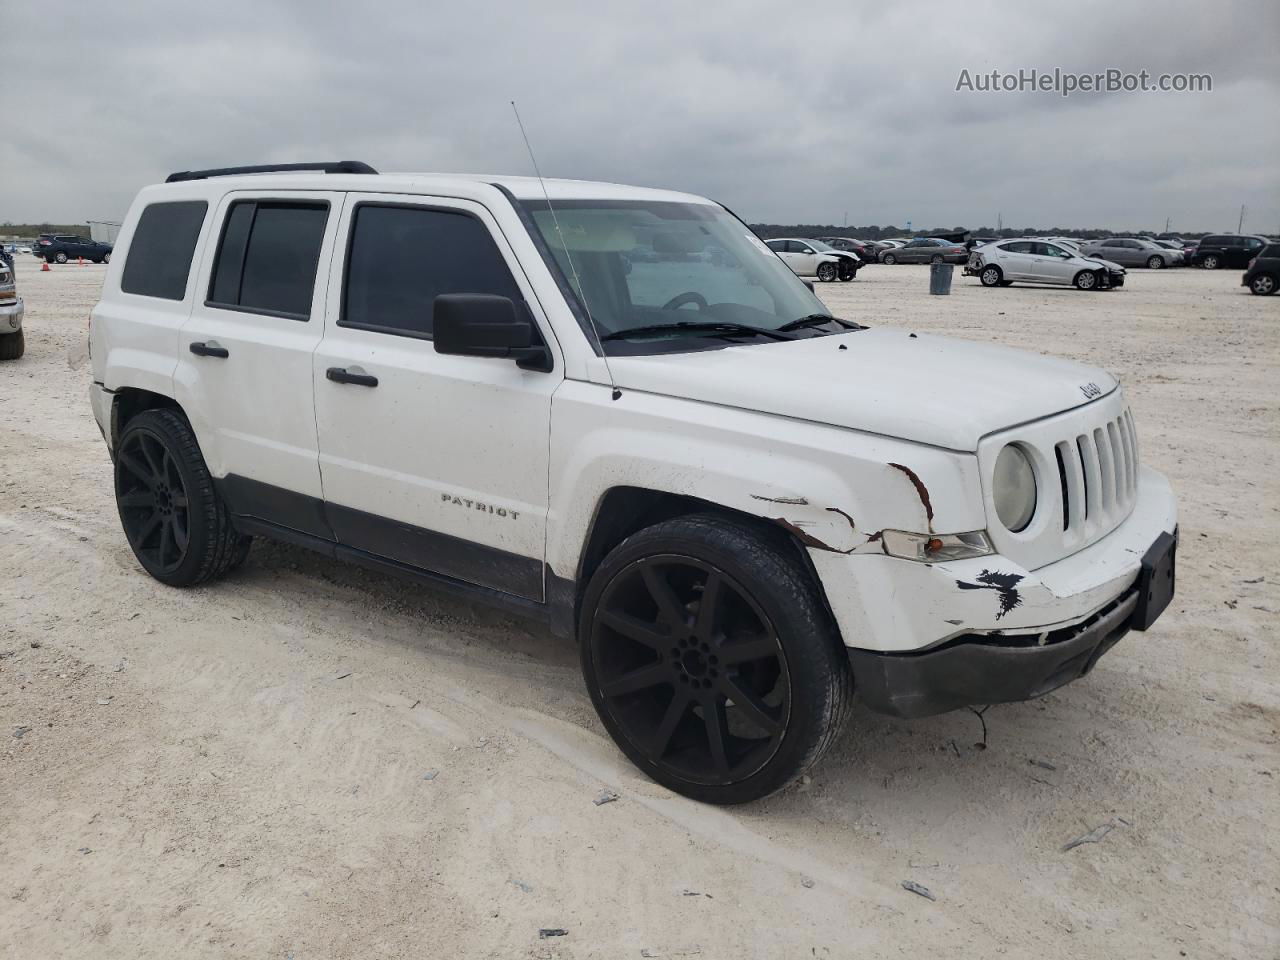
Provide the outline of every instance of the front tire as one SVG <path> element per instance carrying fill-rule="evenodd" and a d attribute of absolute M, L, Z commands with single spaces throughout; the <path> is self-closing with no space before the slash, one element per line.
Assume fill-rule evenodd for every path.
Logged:
<path fill-rule="evenodd" d="M 1078 273 L 1073 280 L 1074 285 L 1080 290 L 1089 291 L 1097 289 L 1099 283 L 1097 273 L 1085 270 Z"/>
<path fill-rule="evenodd" d="M 1217 269 L 1220 265 L 1220 260 L 1218 256 L 1210 254 L 1205 256 L 1201 262 L 1202 269 L 1212 270 Z"/>
<path fill-rule="evenodd" d="M 1150 269 L 1161 269 L 1165 266 L 1163 258 L 1157 255 L 1153 255 L 1147 262 L 1147 267 Z"/>
<path fill-rule="evenodd" d="M 1250 281 L 1250 291 L 1255 295 L 1265 296 L 1275 294 L 1277 287 L 1277 278 L 1271 274 L 1265 273 L 1259 273 Z"/>
<path fill-rule="evenodd" d="M 730 520 L 703 515 L 665 521 L 629 537 L 606 557 L 590 579 L 582 604 L 579 629 L 583 673 L 595 708 L 619 748 L 647 775 L 676 792 L 712 804 L 733 804 L 753 801 L 786 786 L 821 757 L 843 724 L 853 694 L 847 655 L 813 581 L 787 542 Z"/>
<path fill-rule="evenodd" d="M 1004 284 L 1002 272 L 999 267 L 989 265 L 983 268 L 980 274 L 980 281 L 984 287 L 996 287 Z"/>
<path fill-rule="evenodd" d="M 146 571 L 157 580 L 175 587 L 191 586 L 221 576 L 244 561 L 251 540 L 235 531 L 229 512 L 216 490 L 194 435 L 185 417 L 173 409 L 147 410 L 126 423 L 115 452 L 115 488 L 118 511 L 127 538 L 136 558 Z"/>
<path fill-rule="evenodd" d="M 837 278 L 838 272 L 835 264 L 829 262 L 825 262 L 818 265 L 817 272 L 817 277 L 820 282 L 834 282 Z"/>
<path fill-rule="evenodd" d="M 21 359 L 25 351 L 25 339 L 23 329 L 8 334 L 0 335 L 0 361 Z"/>

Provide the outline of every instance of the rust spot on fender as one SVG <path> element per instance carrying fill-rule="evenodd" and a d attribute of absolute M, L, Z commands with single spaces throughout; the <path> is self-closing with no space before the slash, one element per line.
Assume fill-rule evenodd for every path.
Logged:
<path fill-rule="evenodd" d="M 856 531 L 857 527 L 853 517 L 845 511 L 836 507 L 829 507 L 825 510 L 838 514 L 847 520 L 852 530 Z"/>
<path fill-rule="evenodd" d="M 928 490 L 924 483 L 913 470 L 901 464 L 889 462 L 889 466 L 902 472 L 912 484 L 918 495 L 925 510 L 931 533 L 934 515 Z"/>
<path fill-rule="evenodd" d="M 773 503 L 788 505 L 806 506 L 810 503 L 806 498 L 801 496 L 793 497 L 773 497 L 762 495 L 752 494 L 751 498 L 756 500 Z"/>
<path fill-rule="evenodd" d="M 835 553 L 844 554 L 853 552 L 838 550 L 809 533 L 792 521 L 780 517 L 771 519 L 772 521 L 790 532 L 806 545 L 813 548 Z"/>

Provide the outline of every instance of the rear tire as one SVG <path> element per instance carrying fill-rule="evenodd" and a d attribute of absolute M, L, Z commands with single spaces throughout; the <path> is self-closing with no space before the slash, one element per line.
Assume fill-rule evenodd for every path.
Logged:
<path fill-rule="evenodd" d="M 883 258 L 883 262 L 887 265 L 893 265 L 897 263 L 897 259 L 895 255 L 891 254 L 885 254 Z"/>
<path fill-rule="evenodd" d="M 934 255 L 930 260 L 930 264 L 940 264 L 944 262 L 944 258 L 940 255 Z"/>
<path fill-rule="evenodd" d="M 109 265 L 111 258 L 111 253 L 109 252 L 102 257 L 102 262 Z"/>
<path fill-rule="evenodd" d="M 223 575 L 245 560 L 251 539 L 235 531 L 228 509 L 216 490 L 194 435 L 184 416 L 172 409 L 146 410 L 126 423 L 115 452 L 115 488 L 118 511 L 127 538 L 137 560 L 157 580 L 175 587 L 192 586 Z"/>
<path fill-rule="evenodd" d="M 53 260 L 59 264 L 66 264 L 68 261 L 68 255 L 64 252 L 60 251 L 54 255 Z"/>
<path fill-rule="evenodd" d="M 983 268 L 980 274 L 980 281 L 984 287 L 993 287 L 1007 285 L 1000 268 L 994 265 L 990 265 Z"/>
<path fill-rule="evenodd" d="M 847 716 L 853 690 L 846 650 L 812 579 L 786 540 L 721 517 L 698 515 L 663 522 L 630 536 L 607 556 L 591 577 L 583 599 L 578 631 L 584 677 L 596 711 L 620 749 L 647 775 L 676 792 L 707 803 L 732 804 L 754 801 L 787 785 L 818 760 L 834 740 Z"/>
<path fill-rule="evenodd" d="M 1091 291 L 1096 289 L 1100 286 L 1096 272 L 1086 270 L 1078 273 L 1073 280 L 1073 284 L 1079 289 L 1085 291 Z"/>
<path fill-rule="evenodd" d="M 8 334 L 0 335 L 0 361 L 21 359 L 25 351 L 25 344 L 24 331 L 20 330 Z"/>
<path fill-rule="evenodd" d="M 1220 258 L 1216 255 L 1209 254 L 1205 256 L 1201 261 L 1201 265 L 1203 269 L 1211 270 L 1216 269 L 1220 266 Z"/>
<path fill-rule="evenodd" d="M 1250 291 L 1255 295 L 1265 296 L 1275 294 L 1277 287 L 1277 278 L 1271 274 L 1265 273 L 1259 273 L 1250 281 Z"/>

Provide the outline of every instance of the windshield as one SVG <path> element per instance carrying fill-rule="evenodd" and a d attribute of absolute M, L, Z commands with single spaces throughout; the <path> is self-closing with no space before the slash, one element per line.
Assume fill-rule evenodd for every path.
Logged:
<path fill-rule="evenodd" d="M 821 252 L 834 251 L 835 248 L 819 240 L 808 240 L 807 242 L 816 250 Z"/>
<path fill-rule="evenodd" d="M 672 324 L 671 336 L 689 340 L 688 333 L 676 330 L 673 325 L 719 323 L 774 330 L 806 317 L 831 315 L 824 305 L 760 239 L 730 213 L 714 205 L 672 202 L 584 200 L 555 201 L 554 217 L 545 200 L 521 201 L 573 292 L 590 315 L 601 338 L 629 330 Z M 616 351 L 618 344 L 610 341 L 605 348 Z"/>

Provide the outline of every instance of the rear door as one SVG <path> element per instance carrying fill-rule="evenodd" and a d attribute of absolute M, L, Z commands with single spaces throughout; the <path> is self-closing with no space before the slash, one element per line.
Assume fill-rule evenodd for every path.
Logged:
<path fill-rule="evenodd" d="M 514 255 L 489 211 L 478 203 L 460 199 L 351 194 L 343 218 L 342 237 L 332 270 L 323 341 L 314 357 L 313 374 L 327 515 L 340 542 L 357 549 L 458 580 L 541 601 L 547 512 L 551 397 L 563 376 L 558 360 L 553 373 L 523 369 L 511 360 L 444 355 L 434 352 L 432 318 L 435 296 L 448 293 L 499 294 L 525 306 L 555 353 L 547 322 Z"/>
<path fill-rule="evenodd" d="M 1250 260 L 1259 255 L 1264 246 L 1263 242 L 1259 239 L 1254 237 L 1241 237 L 1240 241 L 1241 245 L 1239 251 L 1233 251 L 1238 257 L 1237 263 L 1231 264 L 1241 269 L 1246 269 Z"/>
<path fill-rule="evenodd" d="M 1014 241 L 1000 245 L 1003 255 L 998 261 L 1006 280 L 1036 280 L 1031 263 L 1031 243 L 1027 241 Z"/>
<path fill-rule="evenodd" d="M 333 538 L 323 518 L 312 378 L 312 356 L 322 336 L 328 271 L 343 194 L 317 191 L 241 191 L 222 197 L 198 275 L 195 303 L 179 341 L 179 364 L 174 374 L 176 394 L 190 418 L 207 461 L 233 511 L 309 535 Z"/>

